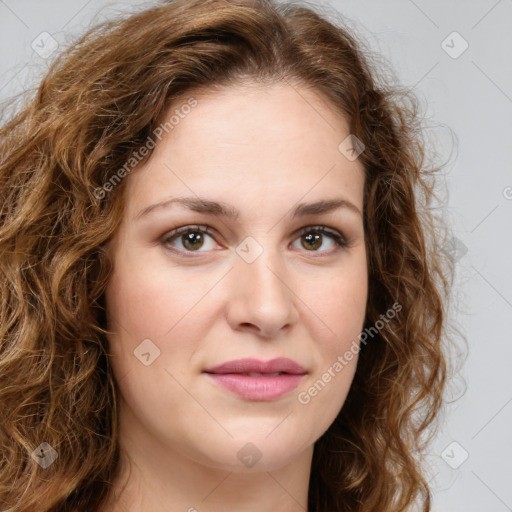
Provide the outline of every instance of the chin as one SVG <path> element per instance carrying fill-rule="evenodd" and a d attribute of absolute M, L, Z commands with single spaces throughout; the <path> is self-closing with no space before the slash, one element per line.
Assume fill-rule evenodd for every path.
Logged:
<path fill-rule="evenodd" d="M 208 449 L 213 447 L 205 447 L 206 449 L 196 461 L 213 468 L 240 473 L 247 473 L 279 470 L 294 460 L 298 456 L 302 454 L 307 447 L 287 444 L 277 436 L 274 440 L 262 438 L 254 438 L 248 433 L 243 440 L 232 440 L 228 443 L 218 443 L 215 450 Z"/>

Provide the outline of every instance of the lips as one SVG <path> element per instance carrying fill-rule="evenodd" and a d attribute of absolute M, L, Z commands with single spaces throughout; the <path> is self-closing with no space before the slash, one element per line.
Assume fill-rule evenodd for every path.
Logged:
<path fill-rule="evenodd" d="M 227 362 L 204 371 L 207 373 L 218 374 L 257 374 L 262 375 L 277 374 L 283 374 L 302 375 L 306 373 L 303 367 L 291 359 L 285 358 L 277 358 L 266 362 L 250 358 L 240 359 Z"/>
<path fill-rule="evenodd" d="M 205 374 L 221 387 L 247 400 L 258 401 L 270 401 L 285 395 L 298 386 L 300 382 L 307 373 L 304 368 L 294 361 L 287 358 L 277 358 L 266 362 L 255 359 L 241 359 L 227 362 L 204 371 Z"/>

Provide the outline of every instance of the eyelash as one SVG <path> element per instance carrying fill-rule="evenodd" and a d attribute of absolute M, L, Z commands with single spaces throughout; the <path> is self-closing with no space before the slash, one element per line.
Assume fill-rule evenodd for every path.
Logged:
<path fill-rule="evenodd" d="M 300 230 L 297 237 L 299 238 L 311 232 L 329 236 L 336 244 L 336 248 L 328 253 L 329 255 L 338 252 L 340 249 L 347 248 L 349 244 L 338 231 L 333 230 L 321 225 L 316 226 L 308 226 Z M 161 241 L 165 246 L 181 235 L 189 233 L 198 233 L 207 234 L 213 238 L 213 233 L 209 227 L 196 225 L 197 226 L 186 226 L 173 230 L 165 235 Z M 201 254 L 200 253 L 206 251 L 184 251 L 180 249 L 172 248 L 168 248 L 173 252 L 178 253 L 187 257 L 198 257 L 191 254 L 195 253 Z M 326 251 L 319 251 L 313 250 L 305 252 L 317 253 L 321 254 Z"/>

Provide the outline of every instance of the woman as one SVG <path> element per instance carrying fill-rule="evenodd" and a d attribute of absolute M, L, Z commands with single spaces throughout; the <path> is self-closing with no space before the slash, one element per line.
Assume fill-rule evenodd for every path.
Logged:
<path fill-rule="evenodd" d="M 1 451 L 0 506 L 11 511 L 267 511 L 405 511 L 416 503 L 430 511 L 430 491 L 418 458 L 441 405 L 446 373 L 443 343 L 451 268 L 442 258 L 441 224 L 426 207 L 433 197 L 431 173 L 424 168 L 422 143 L 413 105 L 376 79 L 355 38 L 308 8 L 264 1 L 176 0 L 94 28 L 55 61 L 33 99 L 1 128 L 1 316 L 0 401 L 3 412 Z"/>

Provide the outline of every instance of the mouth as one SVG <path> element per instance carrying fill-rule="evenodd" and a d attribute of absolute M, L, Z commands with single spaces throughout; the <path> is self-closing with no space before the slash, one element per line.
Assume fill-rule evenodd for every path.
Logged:
<path fill-rule="evenodd" d="M 275 400 L 289 393 L 296 388 L 307 373 L 303 367 L 291 359 L 283 358 L 278 358 L 266 362 L 255 359 L 241 359 L 227 362 L 204 371 L 204 373 L 223 389 L 244 399 L 254 401 L 268 401 Z"/>

